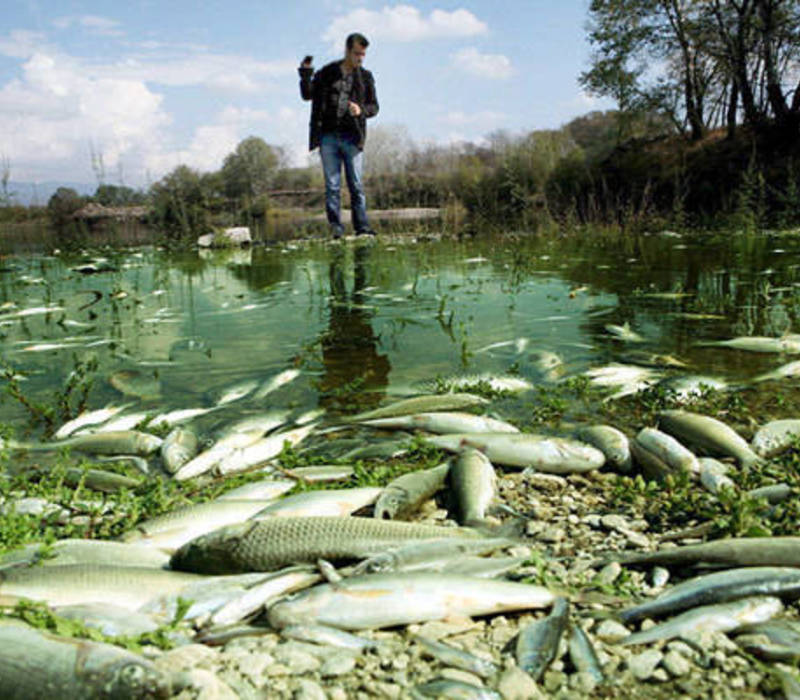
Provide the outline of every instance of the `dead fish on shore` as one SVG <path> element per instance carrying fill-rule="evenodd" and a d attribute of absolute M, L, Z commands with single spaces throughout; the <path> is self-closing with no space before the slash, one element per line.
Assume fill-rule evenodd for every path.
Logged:
<path fill-rule="evenodd" d="M 113 373 L 109 378 L 110 384 L 116 389 L 125 395 L 145 399 L 152 399 L 159 398 L 161 393 L 161 382 L 153 372 L 144 372 L 128 369 L 130 370 L 119 370 Z"/>
<path fill-rule="evenodd" d="M 10 446 L 33 451 L 46 451 L 67 448 L 89 454 L 104 455 L 139 455 L 146 456 L 158 450 L 163 442 L 161 438 L 139 431 L 130 430 L 126 431 L 100 432 L 74 436 L 63 440 L 46 443 L 11 443 Z"/>
<path fill-rule="evenodd" d="M 0 624 L 0 644 L 4 650 L 0 657 L 0 696 L 10 699 L 57 697 L 61 700 L 82 700 L 86 698 L 103 697 L 126 699 L 143 698 L 168 698 L 172 692 L 169 678 L 144 657 L 111 644 L 58 636 L 33 628 L 21 622 L 4 619 Z"/>
<path fill-rule="evenodd" d="M 623 473 L 628 473 L 632 467 L 632 460 L 630 448 L 630 442 L 626 435 L 614 427 L 606 425 L 590 425 L 579 428 L 574 435 L 577 439 L 598 449 L 605 455 L 607 464 Z"/>
<path fill-rule="evenodd" d="M 82 413 L 78 416 L 64 424 L 58 429 L 54 435 L 54 439 L 62 439 L 82 428 L 86 426 L 93 426 L 100 423 L 104 423 L 132 404 L 124 404 L 120 406 L 108 406 L 102 409 Z"/>
<path fill-rule="evenodd" d="M 713 455 L 731 456 L 738 460 L 745 468 L 762 461 L 760 457 L 752 450 L 746 440 L 734 430 L 721 421 L 711 417 L 680 410 L 666 410 L 658 414 L 658 427 L 684 441 L 708 451 Z"/>
<path fill-rule="evenodd" d="M 732 631 L 742 626 L 767 621 L 783 610 L 783 604 L 779 598 L 767 596 L 757 596 L 719 604 L 697 607 L 651 628 L 632 634 L 620 641 L 621 645 L 645 644 L 661 640 L 667 640 L 694 634 L 709 634 L 713 632 L 725 632 Z"/>
<path fill-rule="evenodd" d="M 462 433 L 423 438 L 426 443 L 452 452 L 458 452 L 465 447 L 473 447 L 484 453 L 492 463 L 525 468 L 529 467 L 542 472 L 557 474 L 578 473 L 600 468 L 605 462 L 605 455 L 599 450 L 578 440 L 525 433 Z"/>
<path fill-rule="evenodd" d="M 415 512 L 425 502 L 444 486 L 450 466 L 450 462 L 446 462 L 433 468 L 401 475 L 388 484 L 378 498 L 374 510 L 374 517 L 380 519 L 405 519 Z"/>
<path fill-rule="evenodd" d="M 324 517 L 273 518 L 221 528 L 188 542 L 172 556 L 171 565 L 174 569 L 206 573 L 237 573 L 243 571 L 268 571 L 293 564 L 314 563 L 321 559 L 334 563 L 350 561 L 370 556 L 409 540 L 440 539 L 446 537 L 477 537 L 478 533 L 472 530 L 357 517 Z"/>
<path fill-rule="evenodd" d="M 656 598 L 620 612 L 619 617 L 625 624 L 650 617 L 655 617 L 678 613 L 697 606 L 719 603 L 755 595 L 795 598 L 800 594 L 800 569 L 789 567 L 765 567 L 758 566 L 731 569 L 695 577 L 670 588 Z"/>
<path fill-rule="evenodd" d="M 195 418 L 206 414 L 217 409 L 217 406 L 208 408 L 198 408 L 178 409 L 158 414 L 148 421 L 147 426 L 152 428 L 155 427 L 171 427 L 185 423 Z"/>
<path fill-rule="evenodd" d="M 515 655 L 517 666 L 528 673 L 534 680 L 538 681 L 556 656 L 561 639 L 567 627 L 569 615 L 569 604 L 565 598 L 556 598 L 550 615 L 535 621 L 520 629 L 516 640 Z"/>
<path fill-rule="evenodd" d="M 800 626 L 796 620 L 779 619 L 751 625 L 739 629 L 735 639 L 736 643 L 746 651 L 766 660 L 773 661 L 783 661 L 795 663 L 800 657 Z"/>
<path fill-rule="evenodd" d="M 448 473 L 448 478 L 452 495 L 456 504 L 458 515 L 457 519 L 460 524 L 467 525 L 482 523 L 486 517 L 486 513 L 496 494 L 496 476 L 494 468 L 488 458 L 481 451 L 471 448 L 464 448 L 454 459 Z"/>
<path fill-rule="evenodd" d="M 761 566 L 800 566 L 800 537 L 782 536 L 769 537 L 726 538 L 699 544 L 688 545 L 652 552 L 627 554 L 611 559 L 627 565 L 646 565 L 685 566 L 700 564 L 716 565 L 728 567 Z"/>
<path fill-rule="evenodd" d="M 459 410 L 489 403 L 487 399 L 469 393 L 448 393 L 419 396 L 405 399 L 383 407 L 340 419 L 341 423 L 355 423 L 367 420 L 429 412 Z"/>
<path fill-rule="evenodd" d="M 761 457 L 768 458 L 775 456 L 789 449 L 800 437 L 800 419 L 783 419 L 769 422 L 757 430 L 751 442 L 754 451 Z"/>
<path fill-rule="evenodd" d="M 0 569 L 37 564 L 44 566 L 60 566 L 72 564 L 99 564 L 123 566 L 165 568 L 168 563 L 169 555 L 151 547 L 106 540 L 74 539 L 62 539 L 51 544 L 37 543 L 9 551 L 0 556 Z"/>
<path fill-rule="evenodd" d="M 676 439 L 670 435 L 654 428 L 643 428 L 636 436 L 631 446 L 637 461 L 644 467 L 647 474 L 658 478 L 662 478 L 672 473 L 686 472 L 697 475 L 701 470 L 696 456 Z"/>
<path fill-rule="evenodd" d="M 519 429 L 507 422 L 485 416 L 479 416 L 467 413 L 451 412 L 431 412 L 386 418 L 361 421 L 362 424 L 378 428 L 407 429 L 417 429 L 439 434 L 477 432 L 501 432 L 518 433 Z"/>
<path fill-rule="evenodd" d="M 378 574 L 346 579 L 336 584 L 324 584 L 305 591 L 293 599 L 275 603 L 268 612 L 269 623 L 277 629 L 300 622 L 312 622 L 349 630 L 381 628 L 458 617 L 485 615 L 515 610 L 536 609 L 551 606 L 556 596 L 544 587 L 528 584 L 431 573 L 392 573 Z"/>
<path fill-rule="evenodd" d="M 464 670 L 485 678 L 492 676 L 498 672 L 499 668 L 495 663 L 444 643 L 415 634 L 413 641 L 421 645 L 427 654 L 448 666 Z"/>
<path fill-rule="evenodd" d="M 355 488 L 322 490 L 299 493 L 282 498 L 267 506 L 249 519 L 258 520 L 275 517 L 347 516 L 374 503 L 384 489 L 377 487 L 367 487 Z"/>
<path fill-rule="evenodd" d="M 168 434 L 161 445 L 161 455 L 164 468 L 172 475 L 197 454 L 199 443 L 197 436 L 193 431 L 183 428 L 177 427 Z"/>

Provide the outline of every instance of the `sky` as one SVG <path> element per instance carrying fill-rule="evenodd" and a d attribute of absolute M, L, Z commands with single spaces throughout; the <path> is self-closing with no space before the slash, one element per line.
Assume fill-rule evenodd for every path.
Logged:
<path fill-rule="evenodd" d="M 16 182 L 110 183 L 138 188 L 150 186 L 180 164 L 205 172 L 217 170 L 241 140 L 254 135 L 283 148 L 291 165 L 313 164 L 307 151 L 309 104 L 299 97 L 297 66 L 306 53 L 314 56 L 315 69 L 343 56 L 345 35 L 358 30 L 371 41 L 364 64 L 375 76 L 380 113 L 369 122 L 369 129 L 403 135 L 417 145 L 480 142 L 498 129 L 516 135 L 539 129 L 558 128 L 574 117 L 614 105 L 583 93 L 577 76 L 588 67 L 591 49 L 585 37 L 589 0 L 470 0 L 419 2 L 232 0 L 129 0 L 124 3 L 95 0 L 4 0 L 0 23 L 0 164 Z"/>

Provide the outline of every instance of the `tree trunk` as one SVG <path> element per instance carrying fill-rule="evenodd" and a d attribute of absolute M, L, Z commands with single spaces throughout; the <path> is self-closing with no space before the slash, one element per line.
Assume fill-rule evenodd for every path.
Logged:
<path fill-rule="evenodd" d="M 731 90 L 728 104 L 727 115 L 727 139 L 733 139 L 735 135 L 737 122 L 736 119 L 738 108 L 739 94 L 736 82 L 735 80 L 731 80 L 730 89 Z"/>
<path fill-rule="evenodd" d="M 789 117 L 789 107 L 781 87 L 779 73 L 776 65 L 774 48 L 776 43 L 775 34 L 775 0 L 756 0 L 761 21 L 762 49 L 767 84 L 766 88 L 768 101 L 778 124 L 785 124 Z"/>

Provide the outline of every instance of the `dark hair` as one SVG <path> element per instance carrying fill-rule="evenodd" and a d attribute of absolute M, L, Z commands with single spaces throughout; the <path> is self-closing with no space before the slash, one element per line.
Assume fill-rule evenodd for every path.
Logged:
<path fill-rule="evenodd" d="M 348 50 L 352 49 L 354 44 L 358 44 L 364 48 L 366 48 L 369 46 L 369 42 L 366 37 L 362 34 L 358 33 L 352 33 L 346 37 L 346 49 Z"/>

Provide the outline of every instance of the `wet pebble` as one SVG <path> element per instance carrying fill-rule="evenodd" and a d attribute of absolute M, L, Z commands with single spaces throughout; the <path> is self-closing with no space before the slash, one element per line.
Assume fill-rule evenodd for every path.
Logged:
<path fill-rule="evenodd" d="M 649 679 L 653 674 L 664 656 L 662 652 L 655 649 L 649 649 L 628 659 L 628 667 L 636 678 L 641 681 Z"/>
<path fill-rule="evenodd" d="M 294 700 L 327 700 L 328 697 L 322 687 L 315 681 L 308 679 L 300 679 L 298 682 L 298 686 L 293 695 Z"/>
<path fill-rule="evenodd" d="M 614 620 L 605 620 L 598 625 L 595 635 L 599 640 L 608 643 L 615 643 L 625 638 L 630 635 L 629 630 L 622 624 Z"/>
<path fill-rule="evenodd" d="M 667 671 L 674 677 L 678 677 L 683 676 L 689 673 L 691 669 L 691 665 L 685 656 L 674 651 L 668 651 L 664 656 L 662 664 Z"/>
<path fill-rule="evenodd" d="M 329 677 L 340 676 L 351 672 L 356 667 L 356 659 L 352 654 L 342 653 L 337 653 L 328 657 L 323 663 L 320 669 L 320 675 L 323 677 Z"/>
<path fill-rule="evenodd" d="M 505 700 L 537 700 L 545 698 L 545 696 L 531 677 L 517 666 L 509 666 L 501 675 L 498 681 L 497 690 Z"/>

